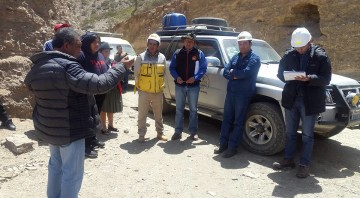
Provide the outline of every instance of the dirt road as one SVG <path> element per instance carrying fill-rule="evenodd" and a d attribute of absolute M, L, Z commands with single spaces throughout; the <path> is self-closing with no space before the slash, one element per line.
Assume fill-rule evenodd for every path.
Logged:
<path fill-rule="evenodd" d="M 199 141 L 193 142 L 187 138 L 189 134 L 184 134 L 181 141 L 162 142 L 157 140 L 153 118 L 149 118 L 150 124 L 147 135 L 148 139 L 145 143 L 141 144 L 136 141 L 137 135 L 136 119 L 137 95 L 129 92 L 124 95 L 124 112 L 116 115 L 116 127 L 120 128 L 120 133 L 113 133 L 109 136 L 99 135 L 99 138 L 106 142 L 106 147 L 99 150 L 99 157 L 95 159 L 86 159 L 84 179 L 79 198 L 144 197 L 286 197 L 360 197 L 360 129 L 347 129 L 338 135 L 327 140 L 316 140 L 310 177 L 306 179 L 299 179 L 295 177 L 296 170 L 278 172 L 271 170 L 271 163 L 282 158 L 282 153 L 272 156 L 262 156 L 251 153 L 240 147 L 236 156 L 229 159 L 224 159 L 212 153 L 217 143 L 221 123 L 204 117 L 199 117 Z M 22 197 L 31 198 L 46 197 L 47 165 L 49 154 L 48 145 L 35 142 L 35 149 L 31 152 L 16 156 L 3 146 L 0 147 L 0 198 L 17 198 Z M 32 121 L 14 119 L 18 129 L 15 133 L 0 128 L 0 139 L 17 134 L 25 134 L 31 139 L 36 140 L 33 131 Z M 174 123 L 174 114 L 164 116 L 165 128 L 165 134 L 171 137 Z M 129 129 L 128 133 L 123 131 Z"/>

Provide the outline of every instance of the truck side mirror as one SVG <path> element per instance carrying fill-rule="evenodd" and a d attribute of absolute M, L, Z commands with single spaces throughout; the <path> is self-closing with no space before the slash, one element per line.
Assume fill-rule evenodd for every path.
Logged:
<path fill-rule="evenodd" d="M 216 57 L 212 56 L 207 56 L 206 58 L 207 62 L 207 66 L 210 67 L 222 67 L 221 64 L 220 60 Z"/>

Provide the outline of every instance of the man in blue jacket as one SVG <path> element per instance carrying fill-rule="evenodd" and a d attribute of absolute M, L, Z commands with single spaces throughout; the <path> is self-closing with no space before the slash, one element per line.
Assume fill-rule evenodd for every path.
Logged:
<path fill-rule="evenodd" d="M 183 130 L 184 111 L 186 99 L 188 100 L 190 113 L 189 118 L 189 124 L 188 129 L 190 133 L 190 138 L 194 140 L 198 140 L 198 136 L 197 132 L 198 126 L 198 117 L 197 113 L 198 99 L 200 88 L 200 83 L 201 79 L 206 72 L 207 68 L 207 62 L 204 53 L 200 50 L 194 47 L 196 40 L 196 35 L 192 33 L 188 33 L 186 36 L 182 37 L 185 46 L 181 49 L 176 50 L 172 58 L 170 66 L 170 72 L 173 78 L 174 78 L 175 86 L 176 114 L 175 119 L 175 132 L 171 139 L 176 140 L 181 139 Z"/>
<path fill-rule="evenodd" d="M 247 109 L 252 97 L 255 93 L 257 75 L 261 64 L 259 56 L 253 53 L 251 48 L 252 44 L 252 35 L 248 32 L 244 31 L 239 34 L 237 39 L 240 52 L 232 57 L 229 63 L 224 68 L 223 76 L 228 79 L 227 92 L 225 100 L 223 120 L 221 128 L 219 147 L 215 149 L 214 153 L 219 154 L 223 153 L 221 157 L 229 158 L 235 155 L 243 134 Z"/>
<path fill-rule="evenodd" d="M 311 43 L 312 37 L 310 33 L 307 29 L 302 27 L 295 30 L 292 35 L 291 42 L 292 48 L 286 52 L 280 62 L 277 75 L 279 79 L 285 83 L 282 95 L 281 103 L 285 110 L 286 137 L 285 150 L 285 155 L 283 160 L 279 162 L 275 162 L 272 167 L 276 170 L 281 170 L 287 168 L 295 168 L 294 156 L 296 152 L 299 123 L 301 118 L 302 124 L 302 151 L 298 171 L 296 175 L 299 178 L 306 178 L 309 174 L 309 170 L 314 141 L 314 127 L 318 114 L 325 111 L 325 86 L 329 84 L 331 79 L 331 66 L 330 61 L 326 54 L 325 50 Z M 284 71 L 294 71 L 305 72 L 305 75 L 298 76 L 290 80 L 285 80 L 284 75 Z"/>
<path fill-rule="evenodd" d="M 119 64 L 100 75 L 86 72 L 76 59 L 80 55 L 81 45 L 80 35 L 76 31 L 71 28 L 63 28 L 56 33 L 52 43 L 54 51 L 43 52 L 36 54 L 30 58 L 34 65 L 25 78 L 25 85 L 35 94 L 35 106 L 33 112 L 33 120 L 36 135 L 45 142 L 49 143 L 50 151 L 50 158 L 48 168 L 48 178 L 47 197 L 57 197 L 76 198 L 81 187 L 84 170 L 84 166 L 85 138 L 94 136 L 94 132 L 101 130 L 101 124 L 95 100 L 93 95 L 106 92 L 114 87 L 123 78 L 125 71 L 123 64 Z M 132 65 L 128 64 L 127 69 Z"/>

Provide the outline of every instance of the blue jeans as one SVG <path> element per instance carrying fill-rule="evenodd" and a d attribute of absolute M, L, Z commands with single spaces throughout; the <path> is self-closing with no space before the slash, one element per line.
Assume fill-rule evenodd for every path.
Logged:
<path fill-rule="evenodd" d="M 176 85 L 175 88 L 176 111 L 175 122 L 175 133 L 182 133 L 183 131 L 184 112 L 186 99 L 187 99 L 189 107 L 190 112 L 189 119 L 189 124 L 188 129 L 191 135 L 195 134 L 197 133 L 198 125 L 198 116 L 197 112 L 198 104 L 198 98 L 200 89 L 200 85 L 194 86 L 182 86 Z"/>
<path fill-rule="evenodd" d="M 223 146 L 227 146 L 229 148 L 233 149 L 237 149 L 241 141 L 243 134 L 246 116 L 247 111 L 251 98 L 252 93 L 247 96 L 243 93 L 239 94 L 230 93 L 228 92 L 225 99 L 223 119 L 221 127 L 220 139 L 219 143 Z"/>
<path fill-rule="evenodd" d="M 305 107 L 303 97 L 297 97 L 293 106 L 291 109 L 285 109 L 286 136 L 285 153 L 285 159 L 290 160 L 294 159 L 295 154 L 297 146 L 297 139 L 298 135 L 297 131 L 299 126 L 300 118 L 302 122 L 302 151 L 300 161 L 300 165 L 310 166 L 310 163 L 314 141 L 314 128 L 317 115 L 316 114 L 307 116 L 305 113 Z"/>
<path fill-rule="evenodd" d="M 65 145 L 60 146 L 50 145 L 50 156 L 48 168 L 48 179 L 47 194 L 48 198 L 77 198 L 80 190 L 83 178 L 84 170 L 85 139 L 81 139 Z"/>

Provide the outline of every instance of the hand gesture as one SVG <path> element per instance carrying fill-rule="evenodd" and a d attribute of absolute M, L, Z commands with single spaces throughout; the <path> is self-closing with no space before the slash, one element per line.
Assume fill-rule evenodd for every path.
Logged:
<path fill-rule="evenodd" d="M 126 69 L 131 69 L 129 68 L 133 65 L 134 61 L 134 57 L 133 59 L 129 59 L 128 55 L 127 57 L 126 55 L 121 61 L 121 63 L 123 63 Z"/>

